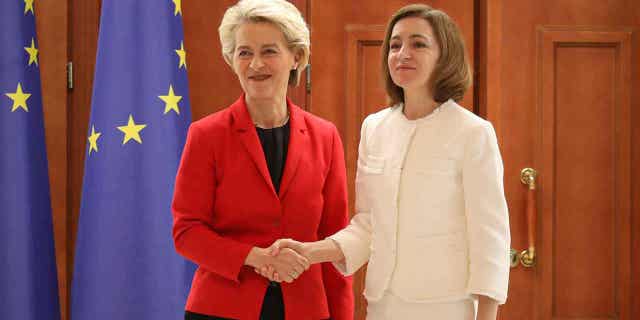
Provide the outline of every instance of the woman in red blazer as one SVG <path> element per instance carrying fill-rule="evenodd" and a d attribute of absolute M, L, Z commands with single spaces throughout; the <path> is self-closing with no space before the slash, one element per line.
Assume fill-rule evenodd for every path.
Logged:
<path fill-rule="evenodd" d="M 185 319 L 339 319 L 353 319 L 353 300 L 351 280 L 342 276 L 329 264 L 309 266 L 307 259 L 292 250 L 284 250 L 277 256 L 270 255 L 268 248 L 276 239 L 291 238 L 304 242 L 322 239 L 344 228 L 348 224 L 346 178 L 342 142 L 334 125 L 302 110 L 286 98 L 287 85 L 296 85 L 309 57 L 309 31 L 299 11 L 285 0 L 243 0 L 227 10 L 219 29 L 224 58 L 236 73 L 245 94 L 229 107 L 193 123 L 190 128 L 177 177 L 172 208 L 174 219 L 173 235 L 177 252 L 200 266 L 194 277 L 186 308 Z M 253 270 L 264 266 L 273 266 L 281 277 L 282 283 L 271 282 Z"/>

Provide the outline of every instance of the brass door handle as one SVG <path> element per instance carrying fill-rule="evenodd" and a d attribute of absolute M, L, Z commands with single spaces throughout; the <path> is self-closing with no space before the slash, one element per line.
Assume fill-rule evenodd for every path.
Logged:
<path fill-rule="evenodd" d="M 526 209 L 526 215 L 528 234 L 528 241 L 529 247 L 520 253 L 520 261 L 523 266 L 527 267 L 531 267 L 535 265 L 536 261 L 535 243 L 537 234 L 536 233 L 537 212 L 535 190 L 536 192 L 536 179 L 538 174 L 536 170 L 531 168 L 526 168 L 521 171 L 521 182 L 528 186 Z"/>

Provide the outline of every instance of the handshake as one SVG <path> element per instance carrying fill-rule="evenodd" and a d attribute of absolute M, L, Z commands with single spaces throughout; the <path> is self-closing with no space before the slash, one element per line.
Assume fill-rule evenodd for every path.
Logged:
<path fill-rule="evenodd" d="M 245 264 L 254 268 L 255 272 L 263 276 L 271 281 L 291 283 L 303 274 L 313 264 L 325 262 L 342 261 L 344 257 L 342 252 L 337 244 L 332 239 L 327 239 L 314 242 L 301 242 L 291 239 L 282 239 L 275 241 L 269 248 L 262 248 L 254 247 L 250 252 L 246 259 Z"/>

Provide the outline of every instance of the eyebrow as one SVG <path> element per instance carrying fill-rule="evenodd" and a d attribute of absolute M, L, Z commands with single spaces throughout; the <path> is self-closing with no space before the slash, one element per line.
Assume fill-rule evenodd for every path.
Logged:
<path fill-rule="evenodd" d="M 261 49 L 268 48 L 277 48 L 277 44 L 273 43 L 275 44 L 266 44 L 261 47 Z M 251 47 L 244 45 L 240 45 L 242 46 L 239 46 L 235 49 L 237 50 L 244 49 L 249 50 L 253 49 Z"/>
<path fill-rule="evenodd" d="M 410 38 L 421 38 L 426 40 L 430 40 L 431 37 L 430 36 L 426 36 L 421 34 L 413 34 L 408 37 Z M 402 38 L 398 35 L 396 35 L 392 37 L 391 36 L 390 40 L 399 40 Z"/>

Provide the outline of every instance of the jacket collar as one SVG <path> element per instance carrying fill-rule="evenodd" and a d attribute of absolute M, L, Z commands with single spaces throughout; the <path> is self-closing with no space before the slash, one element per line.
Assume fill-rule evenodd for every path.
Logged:
<path fill-rule="evenodd" d="M 256 132 L 255 127 L 247 108 L 244 95 L 230 106 L 231 115 L 233 119 L 232 126 L 234 132 L 238 134 L 241 141 L 253 161 L 255 166 L 275 196 L 276 192 L 273 187 L 263 150 Z M 278 195 L 282 200 L 295 175 L 300 160 L 301 154 L 305 152 L 308 140 L 308 135 L 304 112 L 287 98 L 287 106 L 289 113 L 289 120 L 290 132 L 289 143 L 284 170 L 282 175 L 280 189 Z"/>

